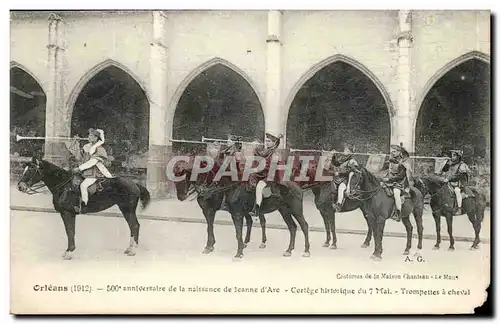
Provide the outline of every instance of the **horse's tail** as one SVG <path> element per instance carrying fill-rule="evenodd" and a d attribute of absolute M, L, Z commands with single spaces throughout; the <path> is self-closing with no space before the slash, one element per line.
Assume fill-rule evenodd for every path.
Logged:
<path fill-rule="evenodd" d="M 142 208 L 143 210 L 149 205 L 150 201 L 150 194 L 148 190 L 143 186 L 139 184 L 137 184 L 138 187 L 140 191 L 140 197 L 139 197 L 142 203 Z"/>

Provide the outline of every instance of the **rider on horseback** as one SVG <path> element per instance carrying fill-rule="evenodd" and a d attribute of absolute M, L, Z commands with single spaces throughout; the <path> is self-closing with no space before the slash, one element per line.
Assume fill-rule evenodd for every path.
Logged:
<path fill-rule="evenodd" d="M 261 171 L 257 173 L 252 175 L 255 179 L 259 179 L 256 185 L 256 201 L 253 209 L 250 213 L 253 217 L 257 217 L 259 213 L 260 208 L 263 198 L 263 190 L 267 185 L 266 178 L 267 178 L 271 162 L 273 156 L 280 143 L 280 139 L 284 136 L 281 134 L 277 137 L 269 133 L 266 133 L 266 138 L 265 143 L 263 147 L 257 146 L 254 151 L 254 155 L 262 157 L 266 159 L 266 167 Z"/>
<path fill-rule="evenodd" d="M 71 170 L 74 173 L 82 173 L 85 179 L 80 183 L 81 198 L 81 202 L 77 202 L 74 210 L 78 213 L 82 211 L 82 206 L 88 204 L 88 193 L 87 189 L 100 178 L 111 178 L 113 177 L 104 164 L 108 159 L 106 150 L 102 146 L 104 143 L 104 130 L 89 128 L 89 142 L 83 146 L 83 158 L 80 153 L 76 155 L 76 159 L 84 161 L 81 165 Z"/>
<path fill-rule="evenodd" d="M 392 218 L 397 221 L 401 221 L 401 210 L 402 206 L 401 195 L 402 192 L 409 195 L 410 190 L 413 180 L 411 166 L 409 162 L 409 154 L 405 148 L 401 145 L 391 145 L 391 155 L 388 166 L 384 167 L 389 169 L 388 174 L 383 180 L 383 184 L 386 186 L 392 187 L 396 206 L 396 213 Z"/>
<path fill-rule="evenodd" d="M 461 191 L 463 191 L 468 184 L 468 181 L 470 170 L 467 164 L 462 161 L 463 151 L 459 150 L 450 150 L 451 155 L 451 159 L 445 164 L 441 171 L 442 172 L 446 172 L 445 182 L 447 182 L 453 187 L 455 194 L 457 202 L 457 209 L 455 213 L 457 215 L 462 215 L 462 200 Z"/>
<path fill-rule="evenodd" d="M 332 165 L 336 167 L 338 171 L 335 171 L 334 176 L 334 182 L 337 187 L 338 192 L 337 201 L 333 206 L 334 210 L 338 212 L 340 211 L 344 202 L 344 193 L 348 186 L 349 188 L 349 183 L 351 176 L 351 172 L 359 168 L 359 163 L 353 158 L 353 154 L 348 151 L 344 151 L 345 153 L 349 152 L 348 154 L 341 157 L 340 158 L 332 157 Z"/>

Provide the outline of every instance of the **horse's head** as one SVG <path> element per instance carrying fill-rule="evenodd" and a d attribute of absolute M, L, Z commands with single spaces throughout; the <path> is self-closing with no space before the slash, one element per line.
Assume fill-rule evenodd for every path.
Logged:
<path fill-rule="evenodd" d="M 42 160 L 36 157 L 32 157 L 32 161 L 26 163 L 24 169 L 23 173 L 17 187 L 20 192 L 26 193 L 30 190 L 34 191 L 33 186 L 41 181 L 42 181 L 44 175 L 43 170 L 43 165 Z"/>
<path fill-rule="evenodd" d="M 191 176 L 192 166 L 191 162 L 183 160 L 176 163 L 173 168 L 173 174 L 176 178 L 183 178 L 179 180 L 177 179 L 174 182 L 176 189 L 177 197 L 180 201 L 184 201 L 188 196 L 191 183 L 189 180 Z"/>
<path fill-rule="evenodd" d="M 414 182 L 414 186 L 425 196 L 429 193 L 429 190 L 426 183 L 421 176 L 414 176 L 413 178 Z"/>

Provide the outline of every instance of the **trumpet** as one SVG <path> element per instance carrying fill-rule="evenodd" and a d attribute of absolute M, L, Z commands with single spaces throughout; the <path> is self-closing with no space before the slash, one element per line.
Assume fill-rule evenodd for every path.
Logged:
<path fill-rule="evenodd" d="M 88 138 L 72 137 L 74 138 L 68 137 L 46 137 L 42 136 L 38 137 L 34 136 L 21 136 L 17 134 L 16 137 L 16 141 L 25 140 L 44 140 L 48 139 L 57 140 L 81 140 L 89 140 Z"/>
<path fill-rule="evenodd" d="M 298 149 L 290 148 L 290 152 L 316 152 L 327 153 L 331 151 L 320 150 L 316 149 Z"/>
<path fill-rule="evenodd" d="M 225 139 L 210 138 L 202 136 L 202 142 L 206 143 L 206 141 L 220 142 L 224 142 L 226 143 L 230 141 L 231 140 Z M 240 143 L 247 144 L 255 145 L 258 143 L 242 141 L 232 140 L 232 142 L 236 143 Z"/>

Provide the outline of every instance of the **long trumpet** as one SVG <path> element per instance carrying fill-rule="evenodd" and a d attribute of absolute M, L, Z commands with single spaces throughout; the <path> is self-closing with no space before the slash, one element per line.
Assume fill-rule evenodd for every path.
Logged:
<path fill-rule="evenodd" d="M 298 149 L 290 148 L 290 152 L 316 152 L 327 153 L 331 151 L 320 150 L 316 149 Z"/>
<path fill-rule="evenodd" d="M 63 140 L 72 140 L 76 139 L 77 140 L 88 140 L 88 138 L 84 138 L 76 137 L 73 138 L 69 137 L 46 137 L 42 136 L 38 137 L 34 136 L 21 136 L 17 134 L 16 137 L 16 141 L 25 140 L 44 140 L 48 139 Z"/>
<path fill-rule="evenodd" d="M 206 144 L 204 145 L 208 144 L 208 143 L 201 141 L 190 140 L 174 139 L 169 139 L 170 142 L 182 143 L 186 143 L 201 144 Z"/>
<path fill-rule="evenodd" d="M 223 142 L 227 143 L 228 142 L 231 140 L 226 139 L 210 138 L 202 136 L 202 140 L 205 144 L 207 142 L 205 141 Z M 240 141 L 232 140 L 232 142 L 237 143 L 250 144 L 254 145 L 257 143 L 252 142 Z"/>

